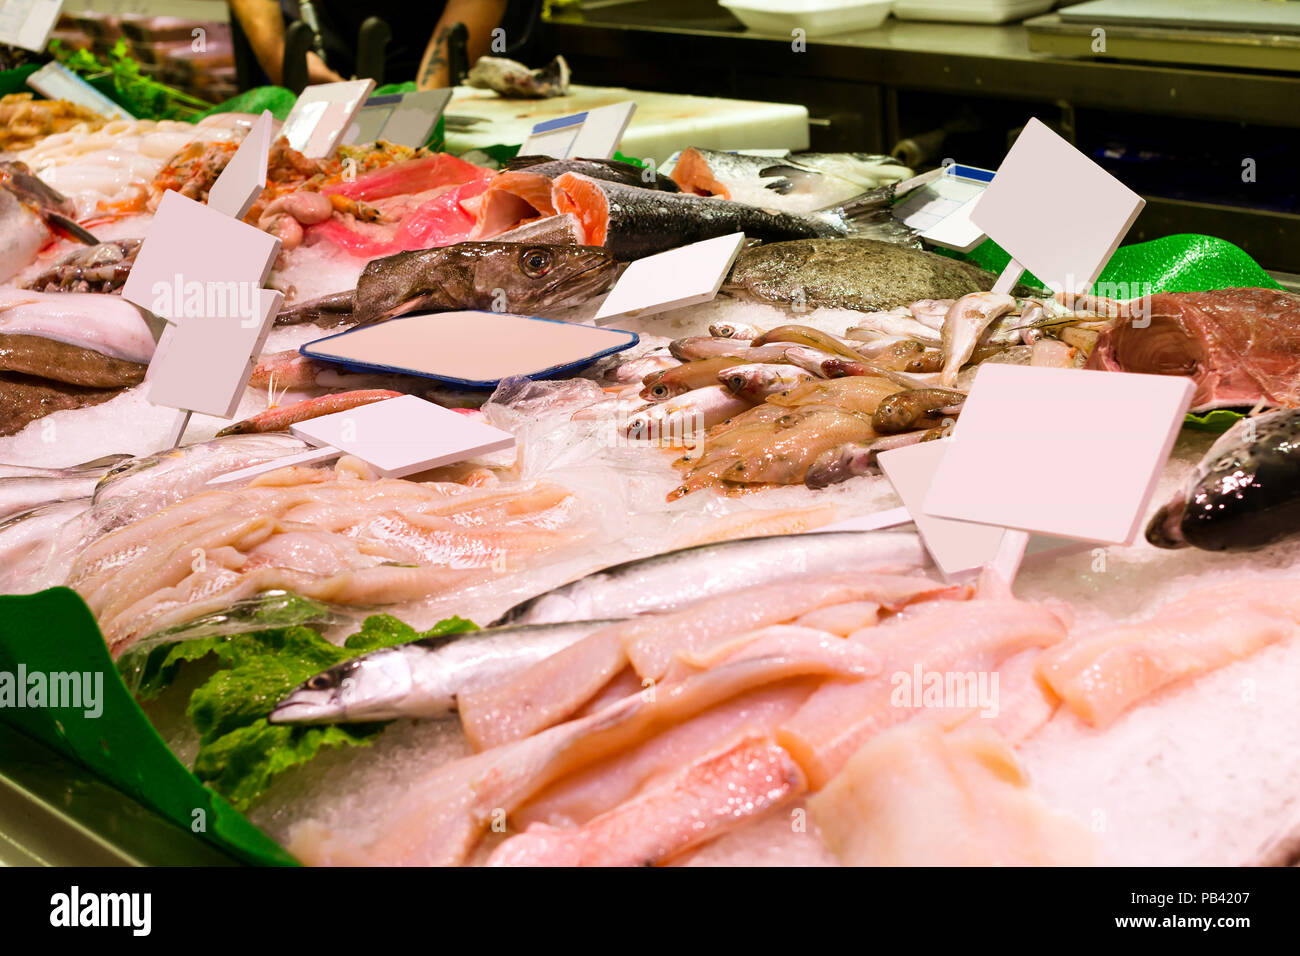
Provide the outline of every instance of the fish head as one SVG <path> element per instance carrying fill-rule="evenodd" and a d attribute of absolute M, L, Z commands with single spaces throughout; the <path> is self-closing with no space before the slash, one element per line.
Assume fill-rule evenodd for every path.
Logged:
<path fill-rule="evenodd" d="M 490 301 L 504 293 L 506 310 L 518 313 L 530 313 L 580 305 L 608 290 L 616 278 L 618 265 L 613 256 L 601 247 L 590 246 L 513 243 L 482 243 L 488 249 L 486 254 L 479 257 L 474 278 L 475 289 Z"/>
<path fill-rule="evenodd" d="M 272 723 L 324 723 L 346 721 L 392 719 L 402 715 L 399 704 L 412 692 L 413 680 L 409 662 L 399 647 L 377 652 L 331 667 L 307 680 L 278 703 L 267 718 Z"/>
<path fill-rule="evenodd" d="M 677 380 L 672 373 L 677 366 L 647 375 L 643 381 L 643 387 L 639 394 L 644 401 L 654 403 L 662 402 L 678 396 L 689 390 L 686 384 Z"/>

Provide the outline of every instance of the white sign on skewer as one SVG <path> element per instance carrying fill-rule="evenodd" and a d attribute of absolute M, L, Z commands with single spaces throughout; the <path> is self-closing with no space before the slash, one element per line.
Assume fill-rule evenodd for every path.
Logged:
<path fill-rule="evenodd" d="M 351 126 L 356 116 L 375 86 L 373 78 L 308 86 L 300 95 L 281 129 L 281 135 L 285 137 L 291 147 L 309 158 L 324 158 L 331 155 Z"/>
<path fill-rule="evenodd" d="M 611 158 L 619 145 L 637 104 L 630 101 L 597 108 L 569 116 L 544 121 L 536 124 L 520 148 L 519 155 L 545 155 L 558 159 L 575 158 Z"/>
<path fill-rule="evenodd" d="M 1161 471 L 1171 451 L 1194 392 L 1193 382 L 1185 377 L 992 364 L 980 368 L 924 502 L 923 514 L 1103 544 L 1128 545 L 1135 537 Z"/>
<path fill-rule="evenodd" d="M 595 325 L 606 325 L 620 318 L 647 315 L 710 301 L 716 297 L 745 241 L 743 232 L 694 243 L 635 261 L 630 264 L 595 316 Z"/>
<path fill-rule="evenodd" d="M 248 131 L 236 152 L 209 191 L 207 206 L 235 219 L 242 219 L 265 187 L 270 148 L 273 136 L 273 116 L 265 110 Z"/>
<path fill-rule="evenodd" d="M 50 34 L 59 18 L 63 7 L 63 0 L 3 0 L 0 10 L 0 43 L 19 47 L 38 53 L 44 51 Z"/>
<path fill-rule="evenodd" d="M 970 220 L 1011 255 L 1012 260 L 993 291 L 1007 292 L 1026 269 L 1054 290 L 1081 293 L 1092 285 L 1144 206 L 1145 201 L 1037 119 L 1030 119 L 970 214 Z"/>
<path fill-rule="evenodd" d="M 923 505 L 935 474 L 952 442 L 946 439 L 921 443 L 881 453 L 878 457 L 880 468 L 899 495 L 908 511 L 912 515 L 923 542 L 941 571 L 948 577 L 983 566 L 995 558 L 1005 532 L 1004 528 L 934 517 L 925 513 Z"/>
<path fill-rule="evenodd" d="M 346 453 L 367 461 L 384 477 L 398 478 L 515 446 L 514 435 L 415 396 L 404 395 L 298 423 L 290 428 L 293 435 L 318 446 L 314 449 L 234 471 L 208 481 L 208 485 L 219 485 L 249 478 L 290 465 L 315 464 Z"/>
<path fill-rule="evenodd" d="M 893 215 L 915 230 L 928 242 L 963 252 L 969 251 L 986 237 L 983 231 L 969 218 L 994 175 L 991 171 L 958 164 L 950 164 L 942 169 L 941 174 L 921 186 L 892 208 Z"/>
<path fill-rule="evenodd" d="M 254 366 L 253 357 L 261 352 L 284 298 L 281 292 L 258 288 L 259 300 L 253 321 L 241 321 L 219 316 L 191 318 L 169 338 L 166 354 L 158 369 L 150 375 L 148 399 L 152 404 L 225 418 L 233 416 L 245 391 Z"/>

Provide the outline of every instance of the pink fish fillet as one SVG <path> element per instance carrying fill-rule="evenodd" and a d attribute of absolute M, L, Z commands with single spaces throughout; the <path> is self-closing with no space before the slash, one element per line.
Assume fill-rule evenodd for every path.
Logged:
<path fill-rule="evenodd" d="M 365 844 L 312 823 L 300 825 L 290 837 L 289 850 L 305 862 L 317 865 L 455 865 L 463 862 L 487 826 L 512 814 L 549 784 L 627 749 L 722 702 L 759 687 L 814 675 L 856 679 L 874 670 L 876 658 L 846 641 L 827 642 L 818 638 L 798 648 L 788 644 L 771 654 L 729 661 L 677 683 L 628 697 L 595 714 L 550 728 L 532 736 L 446 764 L 414 784 L 385 817 L 382 830 Z"/>
<path fill-rule="evenodd" d="M 449 185 L 458 185 L 476 180 L 487 180 L 493 172 L 445 153 L 438 153 L 433 155 L 396 163 L 362 175 L 351 181 L 345 181 L 323 187 L 320 192 L 326 195 L 335 195 L 368 202 L 401 194 L 414 193 Z"/>
<path fill-rule="evenodd" d="M 881 676 L 853 684 L 831 682 L 822 687 L 777 733 L 777 739 L 799 762 L 817 790 L 839 772 L 851 756 L 874 734 L 925 712 L 939 717 L 923 695 L 919 707 L 913 686 L 919 672 L 923 683 L 934 674 L 954 691 L 954 700 L 941 699 L 940 706 L 969 707 L 968 696 L 977 689 L 980 674 L 984 673 L 987 687 L 1001 662 L 1029 648 L 1051 646 L 1066 638 L 1066 625 L 1052 609 L 1013 600 L 974 600 L 962 603 L 939 601 L 911 608 L 892 621 L 866 629 L 848 640 L 862 641 L 879 653 L 884 663 Z"/>
<path fill-rule="evenodd" d="M 1216 588 L 1184 599 L 1183 605 L 1154 620 L 1108 628 L 1071 640 L 1042 655 L 1038 672 L 1079 718 L 1094 727 L 1106 727 L 1130 707 L 1165 687 L 1227 665 L 1277 641 L 1289 639 L 1297 633 L 1297 610 L 1266 598 L 1243 602 L 1240 589 Z M 1295 591 L 1294 581 L 1274 586 Z"/>
<path fill-rule="evenodd" d="M 787 621 L 816 608 L 852 601 L 902 604 L 931 595 L 965 596 L 965 589 L 948 587 L 920 577 L 847 572 L 819 578 L 794 578 L 780 585 L 767 585 L 710 598 L 669 614 L 642 616 L 607 627 L 505 681 L 475 686 L 461 696 L 458 705 L 464 729 L 475 749 L 485 749 L 526 736 L 572 716 L 630 662 L 642 679 L 660 681 L 679 651 L 705 651 L 710 645 L 752 630 Z"/>
<path fill-rule="evenodd" d="M 396 227 L 362 223 L 350 227 L 337 216 L 305 229 L 308 242 L 327 241 L 356 256 L 370 259 L 405 251 L 448 245 L 469 239 L 475 218 L 461 206 L 462 202 L 476 196 L 486 188 L 486 180 L 476 179 L 453 188 L 423 203 L 413 212 L 402 219 Z"/>
<path fill-rule="evenodd" d="M 501 844 L 488 860 L 488 866 L 634 866 L 663 864 L 681 853 L 718 836 L 806 790 L 806 778 L 787 753 L 767 737 L 748 736 L 725 750 L 697 760 L 674 777 L 577 829 L 561 829 L 538 824 Z"/>

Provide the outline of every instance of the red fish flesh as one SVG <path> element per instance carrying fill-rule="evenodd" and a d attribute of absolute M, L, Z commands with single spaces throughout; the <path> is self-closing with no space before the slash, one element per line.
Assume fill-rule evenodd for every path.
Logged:
<path fill-rule="evenodd" d="M 1197 385 L 1192 405 L 1194 411 L 1237 406 L 1252 406 L 1262 401 L 1285 407 L 1300 407 L 1300 294 L 1264 288 L 1239 288 L 1202 292 L 1156 294 L 1148 300 L 1120 304 L 1120 317 L 1102 334 L 1089 359 L 1088 368 L 1128 372 L 1191 376 Z"/>

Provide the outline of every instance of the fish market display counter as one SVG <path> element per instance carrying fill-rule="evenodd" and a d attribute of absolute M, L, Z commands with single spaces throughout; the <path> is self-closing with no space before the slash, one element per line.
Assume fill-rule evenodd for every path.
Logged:
<path fill-rule="evenodd" d="M 1011 135 L 1030 115 L 1059 117 L 1056 128 L 1149 200 L 1129 239 L 1146 239 L 1182 232 L 1212 234 L 1240 245 L 1267 268 L 1300 273 L 1300 222 L 1287 161 L 1299 141 L 1300 58 L 1289 72 L 1124 61 L 1096 56 L 1063 57 L 1033 50 L 1027 25 L 950 24 L 888 20 L 879 29 L 808 39 L 805 49 L 794 49 L 790 38 L 747 31 L 719 5 L 691 0 L 630 0 L 553 13 L 553 38 L 583 82 L 804 104 L 811 114 L 813 148 L 888 151 L 900 141 L 946 130 L 946 140 L 931 162 L 950 156 L 966 163 L 995 167 Z M 1275 173 L 1243 177 L 1243 156 L 1264 165 L 1276 156 Z M 1151 154 L 1168 154 L 1161 164 Z"/>

